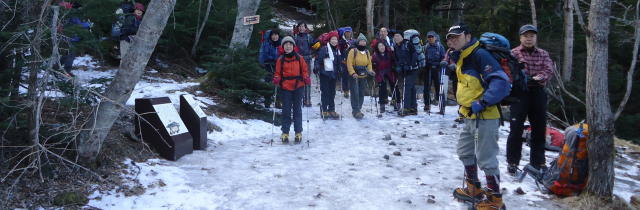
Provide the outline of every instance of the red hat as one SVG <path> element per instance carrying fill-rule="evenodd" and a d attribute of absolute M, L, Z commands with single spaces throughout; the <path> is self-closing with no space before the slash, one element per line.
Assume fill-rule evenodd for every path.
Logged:
<path fill-rule="evenodd" d="M 334 30 L 334 31 L 329 32 L 328 36 L 329 40 L 330 38 L 335 36 L 335 37 L 339 38 L 339 36 L 338 32 Z"/>
<path fill-rule="evenodd" d="M 139 10 L 144 12 L 145 10 L 145 6 L 141 3 L 136 3 L 134 7 L 135 10 Z"/>

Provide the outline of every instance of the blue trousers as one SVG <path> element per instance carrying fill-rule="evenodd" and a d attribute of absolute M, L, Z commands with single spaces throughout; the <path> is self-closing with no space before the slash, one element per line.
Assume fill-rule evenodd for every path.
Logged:
<path fill-rule="evenodd" d="M 282 115 L 281 117 L 282 123 L 282 127 L 281 129 L 283 133 L 289 133 L 292 121 L 292 117 L 293 118 L 294 128 L 295 133 L 300 133 L 303 131 L 302 120 L 302 102 L 305 89 L 306 88 L 302 87 L 292 91 L 281 89 L 279 90 L 279 94 L 281 94 L 281 99 L 283 103 Z M 292 109 L 293 111 L 293 117 L 292 116 Z"/>

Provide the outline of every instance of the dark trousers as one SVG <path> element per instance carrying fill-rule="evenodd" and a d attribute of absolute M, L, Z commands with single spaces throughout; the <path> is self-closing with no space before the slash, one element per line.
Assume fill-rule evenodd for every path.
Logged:
<path fill-rule="evenodd" d="M 357 113 L 361 112 L 361 110 L 364 100 L 364 94 L 366 87 L 367 83 L 367 79 L 365 78 L 355 78 L 351 77 L 351 94 L 350 98 L 352 109 L 352 113 Z"/>
<path fill-rule="evenodd" d="M 403 90 L 404 96 L 404 101 L 403 108 L 406 109 L 417 109 L 417 94 L 416 87 L 415 87 L 418 75 L 418 71 L 416 70 L 412 70 L 414 71 L 405 72 L 402 76 L 402 78 L 404 82 L 404 92 Z"/>
<path fill-rule="evenodd" d="M 72 66 L 76 56 L 75 53 L 71 52 L 70 52 L 66 55 L 61 56 L 60 61 L 63 66 L 63 68 L 66 72 L 70 73 L 72 69 Z"/>
<path fill-rule="evenodd" d="M 390 88 L 391 92 L 392 101 L 398 101 L 399 95 L 399 91 L 397 86 L 396 85 L 396 81 L 392 81 L 391 79 L 387 77 L 383 77 L 381 82 L 377 85 L 379 85 L 379 90 L 378 92 L 380 100 L 379 99 L 379 104 L 387 104 L 388 102 L 389 94 L 389 90 Z"/>
<path fill-rule="evenodd" d="M 283 133 L 289 133 L 292 121 L 292 109 L 293 111 L 293 117 L 294 129 L 295 133 L 300 133 L 303 131 L 302 124 L 302 100 L 305 88 L 302 87 L 292 91 L 280 89 L 279 94 L 280 92 L 283 105 L 282 114 L 281 118 L 282 122 L 282 127 L 281 129 Z"/>
<path fill-rule="evenodd" d="M 336 79 L 322 74 L 319 74 L 320 83 L 321 97 L 321 110 L 324 112 L 331 112 L 335 111 L 335 103 L 334 101 L 336 93 Z"/>
<path fill-rule="evenodd" d="M 342 64 L 341 74 L 341 84 L 343 92 L 351 90 L 350 89 L 350 83 L 352 79 L 351 74 L 350 76 L 347 70 L 346 65 Z"/>
<path fill-rule="evenodd" d="M 426 69 L 426 75 L 424 83 L 424 88 L 423 92 L 424 96 L 424 101 L 425 105 L 428 105 L 431 101 L 430 93 L 431 91 L 431 87 L 433 84 L 435 92 L 434 95 L 434 99 L 439 99 L 440 91 L 440 73 L 441 69 L 436 66 L 427 66 Z"/>
<path fill-rule="evenodd" d="M 511 105 L 510 109 L 511 113 L 510 126 L 510 133 L 507 142 L 507 162 L 510 164 L 518 164 L 521 158 L 522 144 L 523 140 L 522 137 L 524 122 L 528 116 L 532 129 L 532 138 L 530 144 L 531 151 L 530 154 L 530 165 L 537 167 L 545 163 L 545 146 L 547 95 L 545 92 L 543 87 L 529 87 L 529 91 L 520 97 L 519 96 L 520 102 Z"/>

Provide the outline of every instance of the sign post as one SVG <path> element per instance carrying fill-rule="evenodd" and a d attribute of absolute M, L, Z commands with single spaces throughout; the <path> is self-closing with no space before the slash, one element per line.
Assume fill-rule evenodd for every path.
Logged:
<path fill-rule="evenodd" d="M 255 15 L 253 16 L 247 16 L 243 17 L 243 21 L 244 25 L 249 25 L 258 24 L 260 21 L 260 15 Z"/>
<path fill-rule="evenodd" d="M 161 97 L 159 98 L 140 98 L 135 100 L 135 112 L 141 116 L 137 116 L 135 121 L 136 131 L 141 133 L 143 140 L 147 142 L 155 148 L 163 158 L 174 161 L 185 155 L 193 152 L 193 140 L 191 135 L 168 97 Z"/>
<path fill-rule="evenodd" d="M 186 127 L 193 138 L 193 150 L 205 150 L 207 146 L 207 119 L 205 114 L 200 107 L 198 102 L 194 99 L 192 95 L 185 94 L 180 96 L 180 116 Z"/>

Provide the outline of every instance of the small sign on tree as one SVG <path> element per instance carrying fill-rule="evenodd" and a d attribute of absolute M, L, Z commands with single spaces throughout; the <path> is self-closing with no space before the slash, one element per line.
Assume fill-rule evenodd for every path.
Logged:
<path fill-rule="evenodd" d="M 255 15 L 253 16 L 245 16 L 243 19 L 244 26 L 245 25 L 249 25 L 258 24 L 260 21 L 260 15 Z"/>

